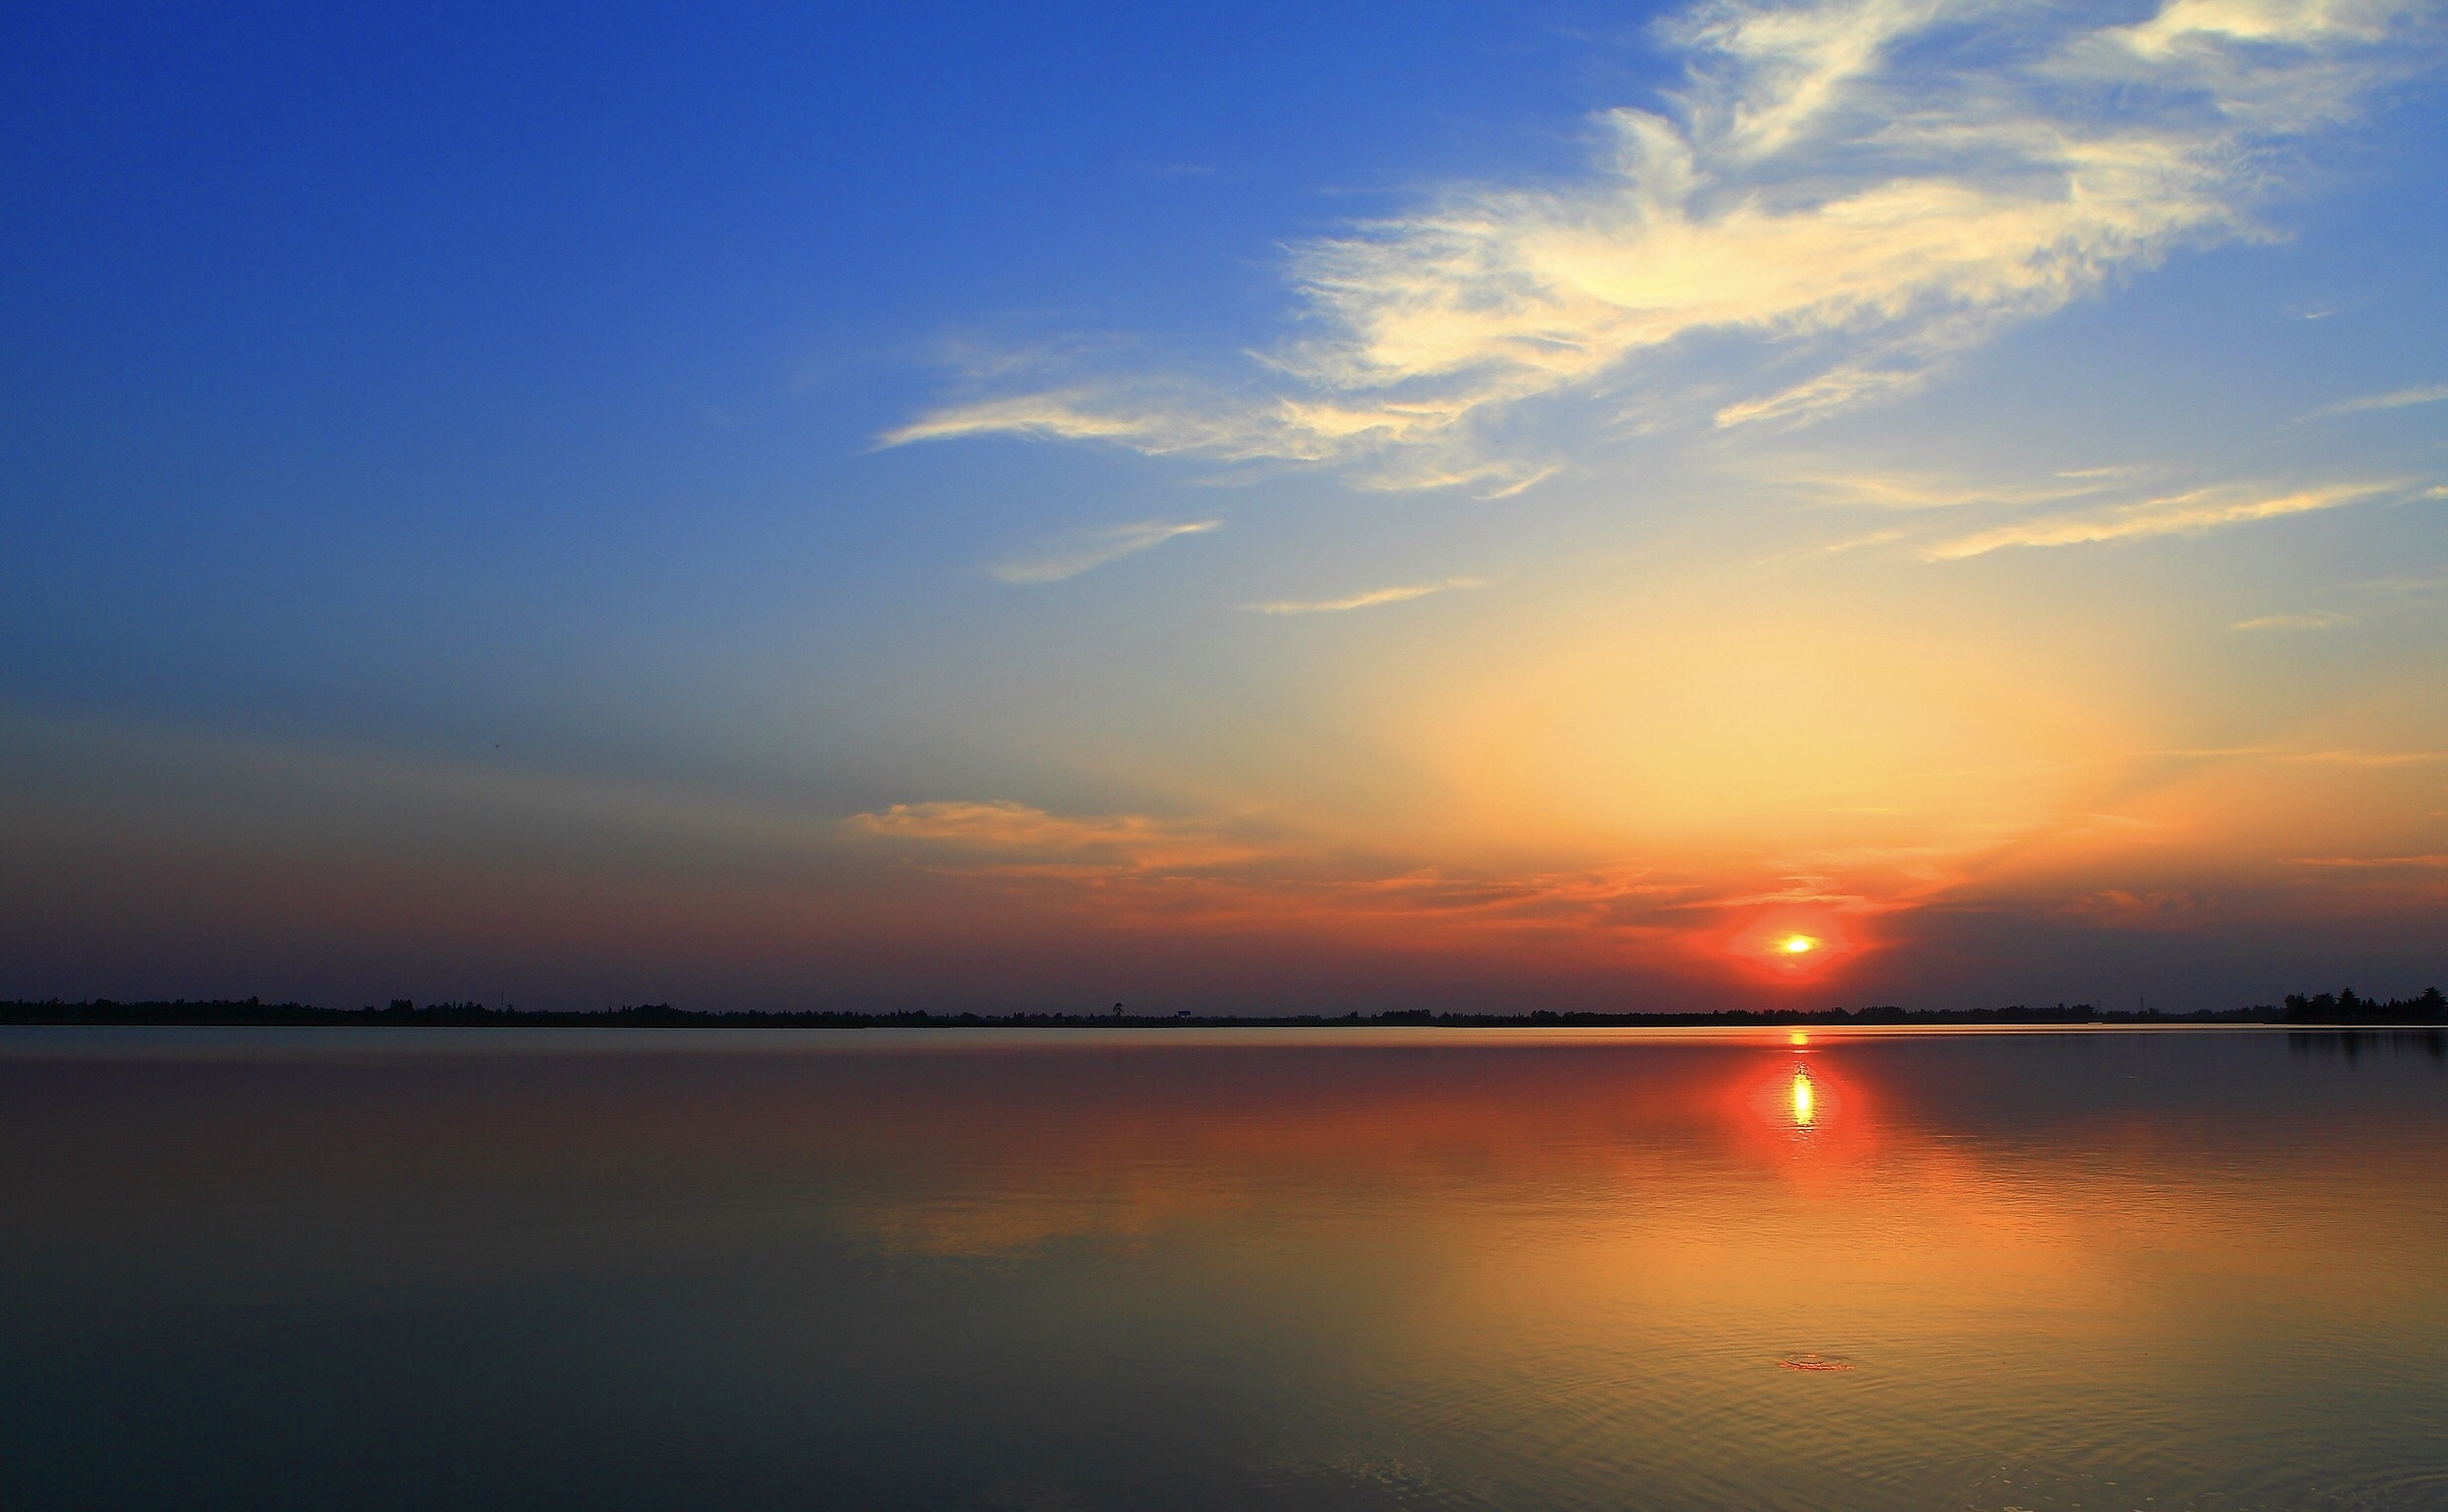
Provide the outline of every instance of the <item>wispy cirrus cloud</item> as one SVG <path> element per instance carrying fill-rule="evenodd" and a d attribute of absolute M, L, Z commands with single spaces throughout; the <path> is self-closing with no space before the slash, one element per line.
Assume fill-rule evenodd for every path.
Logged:
<path fill-rule="evenodd" d="M 1619 109 L 1594 117 L 1597 161 L 1586 175 L 1541 186 L 1461 186 L 1430 195 L 1416 209 L 1291 249 L 1287 273 L 1305 338 L 1279 343 L 1230 382 L 1096 369 L 1014 389 L 984 385 L 885 435 L 884 445 L 991 433 L 1113 443 L 1146 453 L 1336 466 L 1360 487 L 1508 489 L 1555 463 L 1506 436 L 1506 418 L 1526 405 L 1568 397 L 1636 399 L 1643 411 L 1724 427 L 1796 421 L 1924 383 L 1949 357 L 2011 325 L 2042 317 L 2183 245 L 2255 235 L 2250 205 L 2284 169 L 2286 144 L 2338 127 L 2379 85 L 2427 64 L 2434 40 L 2428 0 L 2173 0 L 2146 21 L 2116 27 L 2077 8 L 2014 7 L 1987 0 L 1839 0 L 1784 5 L 1703 0 L 1657 32 L 1685 64 L 1685 84 L 1656 110 Z"/>
<path fill-rule="evenodd" d="M 2382 857 L 2309 857 L 2292 859 L 2294 866 L 2340 869 L 2448 869 L 2448 853 Z"/>
<path fill-rule="evenodd" d="M 2307 414 L 2305 419 L 2315 419 L 2412 407 L 2448 401 L 2448 384 L 2410 388 L 2346 399 L 2323 406 Z"/>
<path fill-rule="evenodd" d="M 2333 748 L 2289 754 L 2285 759 L 2307 763 L 2370 769 L 2391 768 L 2429 765 L 2448 760 L 2448 752 L 2433 751 L 2374 750 L 2358 748 Z"/>
<path fill-rule="evenodd" d="M 2095 498 L 2156 476 L 2158 470 L 2135 467 L 2104 467 L 2065 471 L 2034 481 L 1974 481 L 1934 475 L 1824 467 L 1803 470 L 1784 469 L 1754 475 L 1763 481 L 1817 504 L 1911 513 L 2000 507 L 2033 508 Z"/>
<path fill-rule="evenodd" d="M 2352 616 L 2333 611 L 2310 611 L 2304 612 L 2267 614 L 2235 622 L 2229 628 L 2235 631 L 2316 631 L 2335 628 L 2355 623 Z"/>
<path fill-rule="evenodd" d="M 2341 507 L 2387 494 L 2405 492 L 2403 483 L 2356 483 L 2276 491 L 2248 485 L 2206 488 L 2160 497 L 2080 510 L 2055 512 L 1985 529 L 1922 547 L 1922 556 L 1931 561 L 1962 560 L 2013 547 L 2050 547 L 2083 545 L 2157 536 L 2199 534 L 2227 526 Z"/>
<path fill-rule="evenodd" d="M 992 575 L 1009 584 L 1033 584 L 1060 581 L 1182 536 L 1208 533 L 1223 527 L 1220 518 L 1192 521 L 1148 520 L 1120 525 L 1091 533 L 1068 548 L 1037 557 L 1008 561 L 991 567 Z"/>
<path fill-rule="evenodd" d="M 2448 759 L 2448 752 L 2332 748 L 2308 749 L 2271 745 L 2193 748 L 2155 748 L 2127 752 L 2128 756 L 2142 758 L 2170 758 L 2195 761 L 2254 759 L 2275 762 L 2364 768 L 2392 768 L 2427 765 Z"/>
<path fill-rule="evenodd" d="M 2067 900 L 2058 910 L 2062 915 L 2099 927 L 2123 931 L 2154 931 L 2180 932 L 2196 929 L 2216 919 L 2218 900 L 2180 891 L 2135 891 L 2124 889 L 2107 889 Z"/>
<path fill-rule="evenodd" d="M 1022 860 L 1054 869 L 1138 872 L 1193 870 L 1233 866 L 1265 854 L 1262 848 L 1225 836 L 1216 826 L 1136 814 L 1070 816 L 1008 800 L 909 802 L 852 816 L 844 825 L 849 833 L 896 841 L 919 842 L 1003 863 Z"/>
<path fill-rule="evenodd" d="M 1245 610 L 1271 615 L 1303 615 L 1345 612 L 1408 601 L 1446 592 L 1487 586 L 1487 579 L 1476 577 L 1454 577 L 1432 582 L 1386 587 L 1331 599 L 1303 601 L 1279 600 L 1243 605 Z"/>

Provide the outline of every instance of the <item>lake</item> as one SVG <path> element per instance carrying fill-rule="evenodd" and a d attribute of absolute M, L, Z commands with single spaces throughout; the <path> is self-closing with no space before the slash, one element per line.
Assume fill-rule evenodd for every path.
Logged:
<path fill-rule="evenodd" d="M 2448 1507 L 2448 1077 L 2438 1032 L 2133 1027 L 2069 1030 L 937 1030 L 787 1031 L 0 1029 L 0 1507 L 1343 1508 L 2242 1509 Z"/>

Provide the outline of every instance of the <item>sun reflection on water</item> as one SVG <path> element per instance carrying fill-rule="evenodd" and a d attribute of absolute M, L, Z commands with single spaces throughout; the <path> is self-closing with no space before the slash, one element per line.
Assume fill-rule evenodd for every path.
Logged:
<path fill-rule="evenodd" d="M 1808 1071 L 1797 1068 L 1792 1081 L 1791 1097 L 1794 1122 L 1797 1128 L 1808 1129 L 1815 1120 L 1815 1091 Z"/>

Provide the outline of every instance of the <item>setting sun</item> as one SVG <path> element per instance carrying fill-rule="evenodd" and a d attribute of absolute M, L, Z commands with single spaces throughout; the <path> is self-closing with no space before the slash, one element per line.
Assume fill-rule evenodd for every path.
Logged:
<path fill-rule="evenodd" d="M 1777 947 L 1785 953 L 1796 955 L 1806 953 L 1818 947 L 1820 942 L 1812 937 L 1798 934 L 1785 938 Z"/>

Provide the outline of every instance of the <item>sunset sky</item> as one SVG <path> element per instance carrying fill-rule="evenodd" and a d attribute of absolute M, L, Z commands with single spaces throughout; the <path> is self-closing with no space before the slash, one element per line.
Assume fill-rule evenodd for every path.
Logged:
<path fill-rule="evenodd" d="M 2448 11 L 2399 0 L 1872 0 L 1814 5 L 1350 4 L 291 7 L 37 4 L 0 19 L 0 996 L 477 1000 L 525 1006 L 1296 1012 L 2094 1004 L 2217 1010 L 2333 988 L 2405 995 L 2448 975 Z"/>

